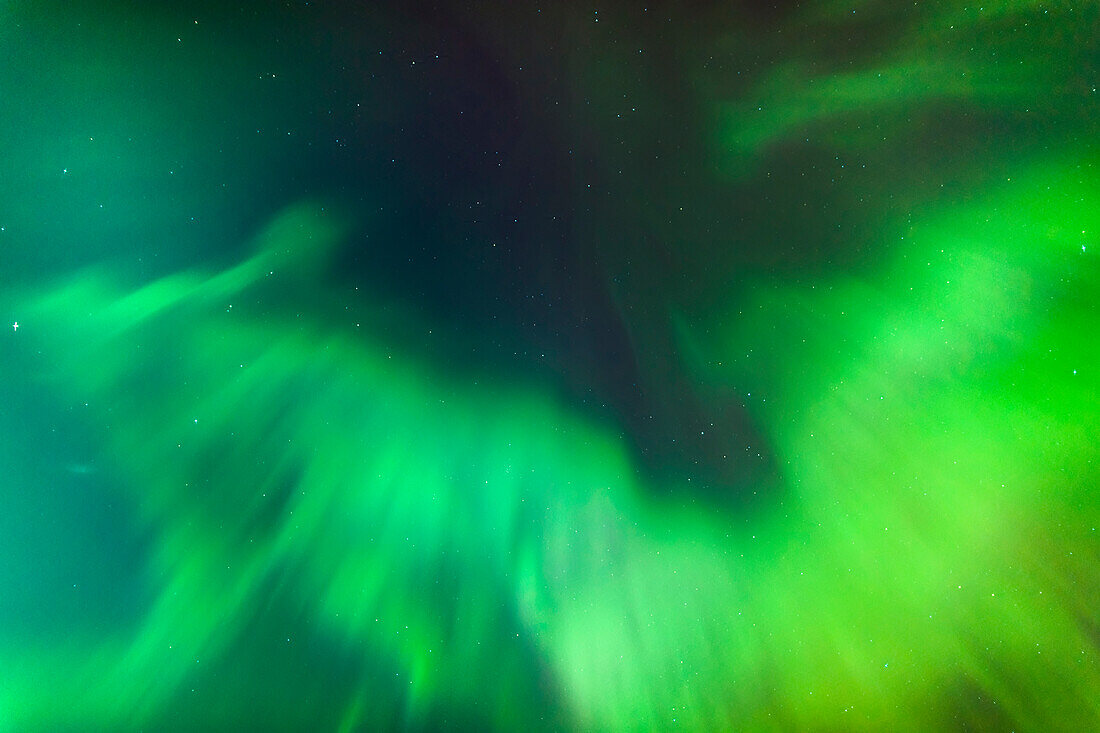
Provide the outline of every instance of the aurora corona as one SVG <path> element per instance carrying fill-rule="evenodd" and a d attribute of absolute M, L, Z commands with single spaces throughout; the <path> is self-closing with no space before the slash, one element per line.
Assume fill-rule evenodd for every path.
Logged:
<path fill-rule="evenodd" d="M 696 18 L 601 7 L 596 17 L 562 8 L 490 22 L 469 8 L 441 22 L 408 9 L 283 9 L 277 36 L 310 60 L 298 71 L 265 64 L 268 27 L 218 13 L 132 20 L 172 33 L 168 72 L 191 82 L 180 92 L 222 101 L 224 117 L 194 104 L 195 189 L 173 188 L 189 167 L 148 148 L 159 174 L 123 168 L 141 135 L 115 121 L 135 92 L 124 84 L 40 162 L 20 147 L 9 162 L 65 205 L 37 204 L 0 175 L 2 237 L 13 237 L 0 302 L 12 324 L 2 347 L 7 517 L 0 520 L 0 731 L 174 729 L 785 730 L 1094 729 L 1100 726 L 1099 343 L 1100 159 L 1097 96 L 1080 69 L 1096 71 L 1096 9 L 1022 2 L 991 3 L 988 13 L 948 1 L 903 11 L 861 1 L 855 19 L 826 5 L 745 15 L 746 30 L 715 8 Z M 201 157 L 234 144 L 267 157 L 283 177 L 250 171 L 257 190 L 283 182 L 245 221 L 232 216 L 230 174 Z M 78 93 L 76 59 L 115 59 L 109 43 L 83 30 L 33 103 Z M 32 9 L 15 2 L 19 22 L 0 32 L 17 71 L 39 57 L 20 35 L 52 32 Z M 187 44 L 213 48 L 227 28 L 244 36 L 229 80 L 205 73 Z M 132 221 L 107 221 L 111 183 L 134 187 Z M 529 58 L 504 30 L 530 27 L 548 50 Z M 180 129 L 154 99 L 144 111 L 168 139 Z M 262 125 L 230 99 L 240 83 L 264 112 Z M 648 104 L 684 135 L 672 145 L 662 119 L 630 122 Z M 893 44 L 853 48 L 850 34 L 888 32 Z M 513 134 L 513 124 L 559 135 Z"/>

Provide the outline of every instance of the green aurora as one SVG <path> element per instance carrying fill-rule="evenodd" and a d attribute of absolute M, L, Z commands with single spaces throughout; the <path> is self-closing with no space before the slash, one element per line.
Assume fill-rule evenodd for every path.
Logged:
<path fill-rule="evenodd" d="M 450 331 L 416 298 L 341 277 L 346 254 L 363 234 L 392 243 L 396 234 L 371 206 L 320 190 L 287 198 L 241 239 L 174 256 L 192 235 L 169 232 L 163 248 L 57 254 L 82 236 L 79 210 L 52 214 L 77 231 L 62 237 L 33 227 L 37 179 L 2 181 L 7 262 L 0 305 L 14 324 L 0 349 L 5 516 L 0 527 L 0 730 L 382 729 L 1087 730 L 1100 729 L 1100 306 L 1100 76 L 1100 12 L 1095 4 L 1021 1 L 897 10 L 880 2 L 855 3 L 877 32 L 894 31 L 888 48 L 863 52 L 758 44 L 780 58 L 729 94 L 715 74 L 695 79 L 706 113 L 695 140 L 712 166 L 686 182 L 645 181 L 638 198 L 666 190 L 651 208 L 625 195 L 575 230 L 583 241 L 599 239 L 623 211 L 687 261 L 681 266 L 610 240 L 594 244 L 605 272 L 632 263 L 608 288 L 632 338 L 641 379 L 657 385 L 678 368 L 703 402 L 735 393 L 763 441 L 775 475 L 725 501 L 721 485 L 694 486 L 690 475 L 646 468 L 621 414 L 575 399 L 545 370 L 501 367 L 464 357 L 479 334 Z M 859 232 L 858 253 L 781 266 L 737 251 L 743 238 L 833 225 L 828 210 L 787 209 L 772 202 L 743 228 L 707 233 L 665 215 L 665 202 L 703 202 L 706 182 L 774 194 L 772 172 L 818 157 L 849 162 L 829 175 L 843 194 L 865 191 L 868 205 L 837 213 L 846 235 Z M 575 120 L 603 140 L 627 52 L 599 44 L 573 58 L 573 81 L 598 107 Z M 828 2 L 773 21 L 780 30 L 845 46 L 853 9 Z M 95 152 L 74 142 L 64 155 L 44 144 L 44 155 L 112 181 L 127 152 Z M 185 206 L 169 188 L 126 223 L 86 225 L 143 232 Z M 963 113 L 992 122 L 990 136 L 975 122 L 938 150 L 928 120 Z M 706 39 L 711 55 L 746 41 L 713 10 Z M 0 32 L 0 48 L 36 27 L 29 12 Z M 641 177 L 640 165 L 611 151 L 598 165 Z M 17 115 L 1 111 L 0 143 L 13 146 Z M 24 145 L 8 167 L 29 176 L 34 156 Z M 112 97 L 96 114 L 121 115 L 124 97 Z M 132 253 L 153 251 L 159 263 L 134 266 Z"/>

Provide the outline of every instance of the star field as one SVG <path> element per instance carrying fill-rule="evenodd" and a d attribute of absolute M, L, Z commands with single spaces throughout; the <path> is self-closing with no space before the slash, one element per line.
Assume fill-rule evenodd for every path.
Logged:
<path fill-rule="evenodd" d="M 16 1 L 0 10 L 0 308 L 11 325 L 0 342 L 0 670 L 0 730 L 1090 730 L 1100 727 L 1100 504 L 1098 500 L 1100 221 L 1100 10 L 1078 2 L 856 3 L 276 3 L 260 6 L 189 2 L 163 8 L 104 1 L 66 9 Z"/>

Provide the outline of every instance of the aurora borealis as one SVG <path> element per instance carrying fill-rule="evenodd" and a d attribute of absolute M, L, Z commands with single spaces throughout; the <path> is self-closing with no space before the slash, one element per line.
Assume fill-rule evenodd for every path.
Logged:
<path fill-rule="evenodd" d="M 90 3 L 74 8 L 17 0 L 0 5 L 0 310 L 8 321 L 0 343 L 0 731 L 243 730 L 1100 730 L 1100 62 L 1100 6 L 1091 2 L 959 2 L 553 4 L 503 3 Z"/>

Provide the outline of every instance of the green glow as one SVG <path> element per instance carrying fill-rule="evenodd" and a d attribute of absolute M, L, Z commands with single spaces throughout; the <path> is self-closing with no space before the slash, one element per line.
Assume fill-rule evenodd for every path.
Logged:
<path fill-rule="evenodd" d="M 912 135 L 915 123 L 933 121 L 945 111 L 970 110 L 976 115 L 1004 114 L 1010 117 L 1043 119 L 1052 110 L 1074 109 L 1079 114 L 1089 105 L 1088 90 L 1066 81 L 1065 69 L 1095 69 L 1095 29 L 1100 26 L 1100 9 L 1095 4 L 1053 3 L 1009 1 L 962 7 L 954 3 L 932 3 L 933 10 L 914 16 L 911 31 L 897 38 L 885 54 L 826 73 L 817 71 L 836 62 L 807 51 L 795 59 L 780 62 L 760 77 L 744 100 L 718 104 L 723 152 L 728 170 L 737 171 L 772 144 L 784 140 L 822 142 L 845 151 L 879 147 L 885 142 Z M 890 17 L 892 11 L 874 2 L 854 11 L 848 4 L 830 14 L 817 5 L 807 11 L 806 23 L 789 29 L 812 47 L 820 39 L 825 43 L 861 12 L 875 19 Z M 1057 64 L 1035 50 L 1057 48 L 1066 56 Z"/>
<path fill-rule="evenodd" d="M 339 257 L 352 232 L 375 224 L 352 207 L 310 197 L 287 206 L 225 260 L 142 276 L 109 261 L 5 290 L 0 302 L 21 324 L 0 355 L 31 407 L 0 411 L 5 429 L 17 433 L 16 414 L 44 414 L 38 435 L 69 429 L 89 454 L 72 458 L 68 485 L 80 507 L 118 506 L 111 532 L 66 540 L 59 557 L 130 548 L 134 567 L 111 578 L 129 611 L 66 614 L 35 573 L 0 575 L 0 594 L 43 593 L 43 617 L 0 629 L 0 731 L 219 728 L 372 730 L 381 728 L 805 730 L 1100 729 L 1100 503 L 1097 498 L 1100 421 L 1100 162 L 1092 97 L 1061 82 L 1070 74 L 1046 52 L 1088 46 L 1067 23 L 998 47 L 1006 65 L 980 43 L 994 22 L 1070 11 L 1069 3 L 991 2 L 982 13 L 936 2 L 882 58 L 855 68 L 818 70 L 806 53 L 756 77 L 744 102 L 705 101 L 724 110 L 715 138 L 739 180 L 767 169 L 772 146 L 814 136 L 814 149 L 845 152 L 919 132 L 908 111 L 934 116 L 943 104 L 1011 116 L 1044 103 L 1058 123 L 990 167 L 977 160 L 960 166 L 966 187 L 906 189 L 873 213 L 873 256 L 854 264 L 768 272 L 719 253 L 709 265 L 735 283 L 694 312 L 663 300 L 628 325 L 637 331 L 671 320 L 677 348 L 699 390 L 740 394 L 781 466 L 781 492 L 746 501 L 744 514 L 651 484 L 614 416 L 581 409 L 536 375 L 499 375 L 416 340 L 434 327 L 429 317 L 376 292 L 343 293 Z M 61 479 L 0 446 L 12 483 L 40 488 Z M 849 22 L 830 4 L 798 17 L 826 33 Z M 18 556 L 19 540 L 0 535 L 0 554 Z M 873 133 L 848 122 L 882 115 Z M 638 357 L 664 366 L 665 354 Z M 1076 12 L 1095 22 L 1094 6 Z"/>
<path fill-rule="evenodd" d="M 1094 440 L 1100 425 L 1100 379 L 1092 366 L 1100 356 L 1095 340 L 1081 338 L 1097 320 L 1097 306 L 1082 295 L 1100 287 L 1100 271 L 1081 245 L 1100 229 L 1099 183 L 1092 171 L 1093 152 L 1020 173 L 1030 185 L 1008 184 L 976 203 L 947 209 L 906 229 L 893 261 L 872 273 L 793 287 L 759 286 L 734 329 L 715 342 L 691 344 L 703 378 L 733 382 L 760 400 L 753 405 L 783 454 L 793 495 L 783 536 L 802 538 L 778 565 L 799 578 L 789 587 L 779 586 L 770 617 L 798 604 L 791 597 L 813 598 L 812 612 L 797 610 L 788 644 L 797 647 L 823 626 L 836 635 L 808 656 L 796 679 L 812 687 L 807 669 L 821 669 L 832 699 L 856 699 L 883 724 L 932 727 L 908 706 L 895 710 L 899 695 L 915 707 L 934 690 L 972 676 L 1004 706 L 1007 718 L 1038 727 L 1073 710 L 1083 725 L 1097 714 L 1096 706 L 1077 707 L 1100 686 L 1090 629 L 1096 625 L 1097 564 Z M 818 724 L 825 709 L 816 709 L 798 724 Z M 772 567 L 766 577 L 785 577 Z"/>
<path fill-rule="evenodd" d="M 643 500 L 620 442 L 527 389 L 496 390 L 459 383 L 368 335 L 372 327 L 297 315 L 261 262 L 268 250 L 222 274 L 173 276 L 128 294 L 108 277 L 87 275 L 38 299 L 26 326 L 58 359 L 71 399 L 91 398 L 110 425 L 105 451 L 128 479 L 143 528 L 154 537 L 147 575 L 152 599 L 140 625 L 61 649 L 8 650 L 27 666 L 7 682 L 2 706 L 19 725 L 90 721 L 106 726 L 147 722 L 210 659 L 228 653 L 265 605 L 265 594 L 288 583 L 315 632 L 392 669 L 408 686 L 406 719 L 416 721 L 430 706 L 483 704 L 497 726 L 523 722 L 536 657 L 546 659 L 574 720 L 580 726 L 762 724 L 935 725 L 942 711 L 925 705 L 935 688 L 976 680 L 1017 720 L 1038 724 L 1099 687 L 1094 646 L 1085 628 L 1098 620 L 1086 598 L 1097 597 L 1095 515 L 1087 501 L 1098 415 L 1095 341 L 1076 339 L 1096 311 L 1073 292 L 1095 292 L 1100 274 L 1080 250 L 1081 232 L 1100 230 L 1100 214 L 1077 204 L 1098 194 L 1079 163 L 1026 172 L 1033 186 L 1014 186 L 911 227 L 893 263 L 878 272 L 793 290 L 761 285 L 747 317 L 719 343 L 693 346 L 703 378 L 742 382 L 783 457 L 792 497 L 770 519 L 735 532 L 693 510 L 674 512 Z M 326 219 L 299 207 L 294 227 L 274 226 L 291 245 Z M 394 714 L 369 707 L 365 690 L 345 702 L 348 720 Z M 29 692 L 45 678 L 74 703 L 64 710 Z M 1070 263 L 1077 274 L 1071 285 L 1056 276 Z M 1082 722 L 1100 714 L 1096 706 L 1077 709 Z M 155 403 L 156 422 L 140 418 Z"/>

